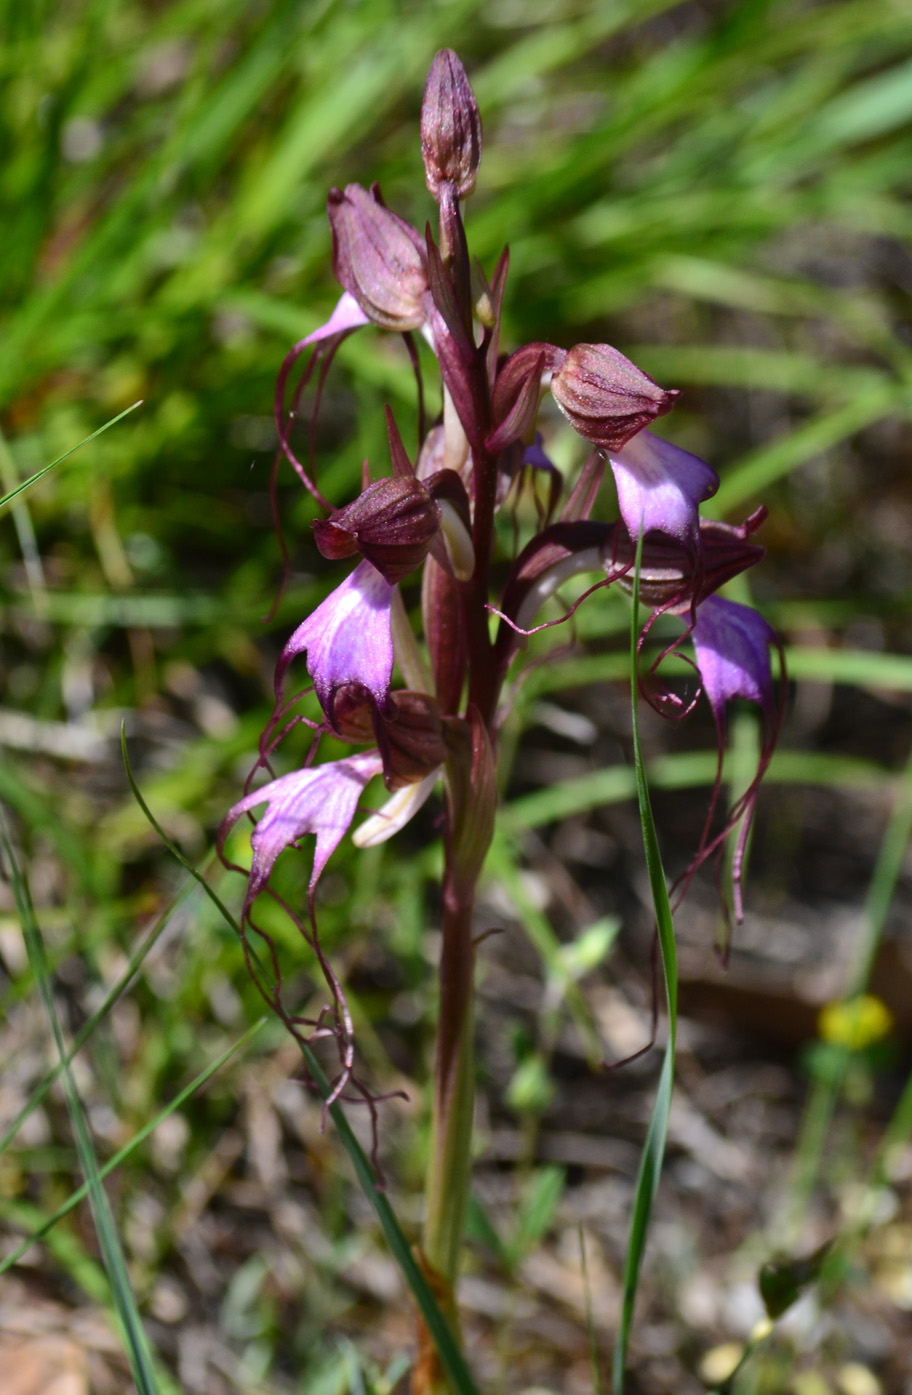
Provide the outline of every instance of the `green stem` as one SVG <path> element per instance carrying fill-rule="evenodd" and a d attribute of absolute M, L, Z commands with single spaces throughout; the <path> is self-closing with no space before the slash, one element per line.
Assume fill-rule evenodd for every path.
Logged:
<path fill-rule="evenodd" d="M 470 1180 L 474 1100 L 473 1007 L 474 950 L 472 941 L 474 888 L 459 887 L 449 873 L 444 886 L 443 933 L 440 966 L 440 1002 L 435 1065 L 431 1147 L 426 1186 L 426 1214 L 423 1242 L 424 1260 L 449 1289 L 456 1285 Z"/>

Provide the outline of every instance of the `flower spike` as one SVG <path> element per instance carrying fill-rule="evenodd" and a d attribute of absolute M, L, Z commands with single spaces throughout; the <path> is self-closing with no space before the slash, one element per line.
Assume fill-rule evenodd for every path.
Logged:
<path fill-rule="evenodd" d="M 389 798 L 352 835 L 356 847 L 371 847 L 397 831 L 439 785 L 443 794 L 437 819 L 443 851 L 438 1018 L 422 1269 L 449 1316 L 456 1316 L 455 1290 L 471 1159 L 473 973 L 478 945 L 473 916 L 478 882 L 495 831 L 498 737 L 511 703 L 511 667 L 534 633 L 568 623 L 596 591 L 636 584 L 643 608 L 637 640 L 639 690 L 660 714 L 680 719 L 706 694 L 719 736 L 716 777 L 695 857 L 674 888 L 682 895 L 699 866 L 735 841 L 732 902 L 741 919 L 741 869 L 759 784 L 771 758 L 784 707 L 773 679 L 775 634 L 758 614 L 715 593 L 764 554 L 753 538 L 764 510 L 737 526 L 699 518 L 719 482 L 709 464 L 649 430 L 677 399 L 608 343 L 582 343 L 567 349 L 549 342 L 545 325 L 528 344 L 501 344 L 508 252 L 488 275 L 470 252 L 462 214 L 478 174 L 483 135 L 475 96 L 458 56 L 444 48 L 430 65 L 421 112 L 421 155 L 438 222 L 421 233 L 385 206 L 377 185 L 351 184 L 328 195 L 333 267 L 343 293 L 329 320 L 295 345 L 279 372 L 275 404 L 279 441 L 269 489 L 286 578 L 291 567 L 281 528 L 278 474 L 283 452 L 319 507 L 313 530 L 317 548 L 330 561 L 352 558 L 350 575 L 293 631 L 275 667 L 276 705 L 261 739 L 255 773 L 269 783 L 245 793 L 227 814 L 217 839 L 222 860 L 229 832 L 241 817 L 261 814 L 250 833 L 252 855 L 240 928 L 249 971 L 268 1004 L 300 1042 L 334 1039 L 340 1060 L 328 1100 L 357 1098 L 370 1109 L 375 1153 L 379 1100 L 355 1075 L 353 1024 L 341 984 L 320 945 L 314 891 L 328 860 L 350 827 L 368 781 L 380 775 Z M 390 466 L 376 479 L 364 459 L 359 494 L 338 508 L 317 486 L 316 424 L 333 357 L 348 334 L 368 323 L 400 334 L 415 377 L 414 405 L 404 405 L 403 423 L 417 418 L 417 442 L 406 447 L 390 408 L 386 411 Z M 261 895 L 286 914 L 316 958 L 332 997 L 306 1015 L 286 1006 L 282 977 L 286 953 L 254 919 Z M 756 774 L 724 819 L 715 817 L 721 798 L 727 712 L 736 697 L 760 707 L 764 729 Z M 287 900 L 271 877 L 278 857 L 312 835 L 315 840 L 311 869 Z M 565 441 L 549 435 L 557 413 L 542 402 L 549 390 L 561 415 L 588 445 L 586 462 L 565 471 Z M 413 1385 L 424 1393 L 447 1383 L 423 1327 Z M 290 732 L 313 739 L 302 768 L 273 779 L 272 763 Z M 691 677 L 682 696 L 662 684 L 661 667 L 671 655 L 686 659 Z M 308 466 L 296 457 L 299 406 L 309 385 Z M 571 634 L 563 646 L 535 645 L 528 666 L 557 663 L 576 643 Z M 312 686 L 284 697 L 287 669 L 302 655 Z M 318 765 L 319 745 L 334 737 L 359 753 Z M 669 614 L 681 620 L 672 643 L 651 644 Z M 597 511 L 614 491 L 601 489 L 610 464 L 619 506 L 604 516 Z M 424 378 L 432 365 L 436 380 L 426 394 Z"/>

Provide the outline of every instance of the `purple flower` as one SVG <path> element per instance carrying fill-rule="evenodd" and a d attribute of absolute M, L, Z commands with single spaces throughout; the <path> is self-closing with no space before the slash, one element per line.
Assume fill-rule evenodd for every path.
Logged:
<path fill-rule="evenodd" d="M 276 668 L 276 693 L 280 696 L 288 666 L 296 655 L 307 651 L 307 669 L 324 712 L 333 728 L 338 729 L 334 710 L 337 695 L 341 689 L 353 686 L 363 689 L 381 712 L 390 712 L 390 687 L 393 665 L 393 649 L 390 613 L 395 586 L 386 581 L 370 562 L 362 561 L 355 569 L 294 632 L 283 650 Z"/>
<path fill-rule="evenodd" d="M 269 806 L 254 827 L 251 836 L 252 862 L 243 910 L 245 920 L 257 897 L 266 886 L 273 867 L 281 852 L 306 835 L 315 834 L 316 842 L 308 895 L 311 902 L 317 882 L 327 862 L 351 824 L 360 795 L 370 779 L 381 772 L 382 762 L 378 752 L 372 751 L 334 762 L 289 773 L 246 795 L 226 815 L 218 834 L 218 849 L 221 856 L 228 833 L 241 816 L 264 802 Z"/>
<path fill-rule="evenodd" d="M 756 702 L 760 706 L 766 724 L 775 725 L 777 711 L 770 661 L 770 647 L 778 644 L 776 634 L 766 620 L 751 608 L 712 594 L 700 605 L 692 635 L 702 682 L 718 726 L 723 728 L 727 704 L 736 697 Z"/>
<path fill-rule="evenodd" d="M 700 677 L 716 721 L 719 749 L 717 771 L 708 814 L 696 857 L 677 884 L 683 896 L 697 868 L 715 853 L 719 859 L 728 836 L 740 823 L 732 863 L 732 887 L 735 917 L 739 924 L 743 918 L 741 881 L 744 856 L 759 787 L 772 756 L 782 716 L 782 705 L 775 694 L 770 657 L 771 648 L 778 650 L 784 678 L 784 661 L 779 639 L 764 618 L 748 607 L 712 594 L 700 604 L 692 634 Z M 710 830 L 721 786 L 727 704 L 737 697 L 758 704 L 764 719 L 758 766 L 751 783 L 730 810 L 722 830 L 710 838 Z M 728 955 L 728 933 L 718 947 L 724 962 Z"/>
<path fill-rule="evenodd" d="M 655 531 L 670 535 L 692 550 L 696 549 L 699 531 L 698 506 L 714 494 L 718 486 L 718 477 L 710 467 L 697 457 L 646 430 L 641 430 L 619 450 L 610 452 L 609 457 L 617 487 L 620 512 L 632 538 Z"/>

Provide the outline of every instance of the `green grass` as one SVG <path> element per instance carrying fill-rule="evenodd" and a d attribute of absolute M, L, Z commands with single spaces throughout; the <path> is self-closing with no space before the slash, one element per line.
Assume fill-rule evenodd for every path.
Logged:
<path fill-rule="evenodd" d="M 760 804 L 773 821 L 797 791 L 830 790 L 854 810 L 900 802 L 879 862 L 876 833 L 866 833 L 866 866 L 882 925 L 902 824 L 911 681 L 906 456 L 912 401 L 912 349 L 902 328 L 908 276 L 912 14 L 890 0 L 731 0 L 713 8 L 627 0 L 479 0 L 223 1 L 84 0 L 0 5 L 0 214 L 6 233 L 0 276 L 0 623 L 0 787 L 74 1052 L 72 1066 L 89 1116 L 109 1121 L 97 1147 L 121 1244 L 144 1321 L 178 1250 L 167 1218 L 151 1247 L 132 1242 L 125 1219 L 147 1194 L 168 1218 L 212 1158 L 231 1157 L 244 1082 L 266 1074 L 284 1048 L 267 1029 L 233 1062 L 226 1055 L 260 1016 L 232 934 L 206 900 L 187 888 L 135 805 L 120 764 L 117 731 L 125 715 L 137 780 L 167 833 L 196 867 L 247 771 L 270 700 L 271 660 L 285 635 L 332 583 L 310 543 L 309 508 L 287 476 L 281 492 L 294 575 L 276 616 L 264 624 L 281 570 L 267 509 L 274 374 L 289 345 L 324 319 L 334 300 L 324 202 L 329 185 L 380 178 L 388 201 L 422 227 L 428 212 L 414 130 L 424 72 L 436 46 L 455 46 L 469 68 L 485 118 L 485 157 L 468 218 L 473 248 L 488 268 L 505 238 L 512 249 L 506 328 L 511 341 L 607 339 L 685 396 L 663 428 L 720 469 L 716 513 L 737 519 L 762 500 L 771 510 L 754 596 L 784 632 L 800 705 L 832 694 L 837 715 L 864 698 L 872 727 L 787 725 Z M 95 1241 L 73 1199 L 83 1184 L 46 1021 L 35 1017 L 41 976 L 13 946 L 18 916 L 11 901 L 0 908 L 0 1036 L 19 1102 L 4 1127 L 5 1255 L 64 1208 L 39 1265 L 62 1295 L 107 1302 Z M 566 1017 L 595 1050 L 582 969 L 524 884 L 532 834 L 636 797 L 632 765 L 595 765 L 560 784 L 533 789 L 523 776 L 521 730 L 565 685 L 583 708 L 626 672 L 624 603 L 580 610 L 581 649 L 563 669 L 543 664 L 519 692 L 503 745 L 512 771 L 491 872 L 524 917 L 556 1009 L 532 1055 L 547 1064 Z M 368 892 L 343 852 L 326 881 L 323 936 L 350 980 L 372 1071 L 398 1080 L 381 1021 L 399 993 L 412 1003 L 405 1040 L 414 1062 L 425 1052 L 432 993 L 426 947 L 435 852 L 372 853 Z M 341 503 L 355 488 L 362 457 L 382 458 L 382 404 L 394 402 L 407 441 L 415 438 L 415 400 L 406 358 L 383 336 L 365 333 L 342 348 L 320 428 L 326 492 Z M 326 1324 L 302 1278 L 276 1295 L 288 1332 L 270 1328 L 245 1389 L 384 1389 L 393 1352 L 362 1354 L 366 1375 L 325 1338 Z M 360 1329 L 342 1255 L 356 1209 L 350 1178 L 335 1178 L 311 1108 L 313 1169 L 327 1237 L 300 1265 L 321 1265 L 342 1333 Z M 647 736 L 652 790 L 704 793 L 715 763 L 705 727 Z M 128 1140 L 143 1137 L 221 1062 L 192 1108 L 183 1103 L 176 1171 Z M 406 1197 L 422 1169 L 415 1144 L 397 1159 L 395 1183 Z M 396 988 L 371 979 L 377 943 L 393 945 Z M 30 1127 L 55 1144 L 42 1169 L 28 1162 Z M 753 856 L 748 898 L 764 896 L 763 837 Z M 210 870 L 218 895 L 236 905 L 236 882 Z M 378 1222 L 364 1219 L 364 1244 L 381 1247 Z M 266 1243 L 239 1244 L 237 1269 Z M 25 1139 L 7 1129 L 25 1107 Z M 908 1134 L 907 1103 L 893 1132 Z M 284 1123 L 285 1148 L 303 1149 Z"/>

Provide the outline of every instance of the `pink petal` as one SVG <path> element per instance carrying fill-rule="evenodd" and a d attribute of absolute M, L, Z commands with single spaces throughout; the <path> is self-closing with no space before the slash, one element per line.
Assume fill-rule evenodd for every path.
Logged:
<path fill-rule="evenodd" d="M 248 794 L 230 809 L 218 836 L 220 849 L 228 832 L 241 816 L 264 802 L 269 806 L 251 833 L 252 862 L 245 902 L 245 914 L 263 889 L 281 852 L 307 834 L 316 834 L 316 843 L 309 887 L 311 894 L 328 860 L 351 824 L 359 797 L 369 780 L 382 770 L 382 762 L 378 752 L 370 751 L 336 762 L 289 773 Z"/>

